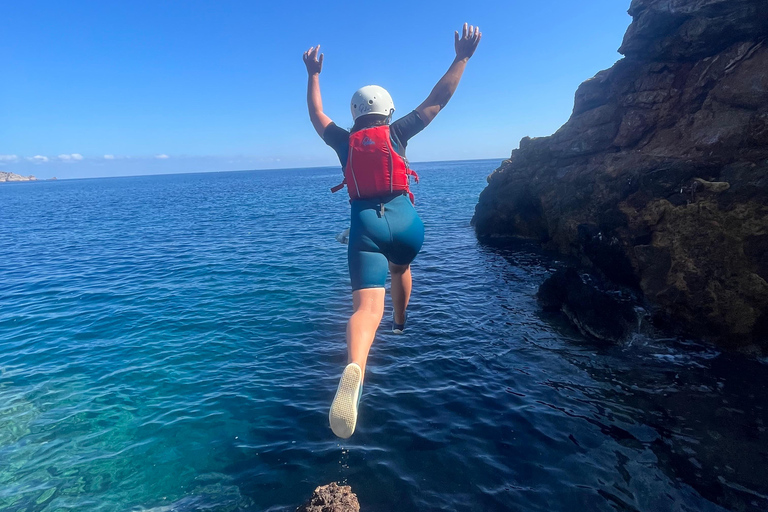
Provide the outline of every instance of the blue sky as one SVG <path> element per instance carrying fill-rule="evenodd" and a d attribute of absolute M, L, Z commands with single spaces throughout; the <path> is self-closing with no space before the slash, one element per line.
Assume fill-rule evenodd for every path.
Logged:
<path fill-rule="evenodd" d="M 0 170 L 58 178 L 337 165 L 334 153 L 315 135 L 305 110 L 306 72 L 300 56 L 310 45 L 321 44 L 325 59 L 321 82 L 325 111 L 339 126 L 351 126 L 349 99 L 354 91 L 365 84 L 378 84 L 390 90 L 397 108 L 396 117 L 417 107 L 453 60 L 453 33 L 465 21 L 479 25 L 484 36 L 453 99 L 428 128 L 412 140 L 408 150 L 411 161 L 424 161 L 506 157 L 523 136 L 548 136 L 569 118 L 577 85 L 621 58 L 616 50 L 631 19 L 626 13 L 630 1 L 605 0 L 475 1 L 410 2 L 395 0 L 385 3 L 362 2 L 148 1 L 117 2 L 91 1 L 44 2 L 29 0 L 0 4 L 0 63 Z"/>

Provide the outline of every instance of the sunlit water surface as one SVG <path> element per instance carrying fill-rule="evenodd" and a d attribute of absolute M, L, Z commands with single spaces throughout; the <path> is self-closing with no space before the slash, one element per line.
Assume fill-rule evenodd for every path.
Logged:
<path fill-rule="evenodd" d="M 473 208 L 495 161 L 420 164 L 417 206 L 427 229 L 425 247 L 413 266 L 415 287 L 406 335 L 389 335 L 385 320 L 374 345 L 356 434 L 342 443 L 328 429 L 327 412 L 345 359 L 344 330 L 351 303 L 344 247 L 333 239 L 347 225 L 348 205 L 343 196 L 327 191 L 340 180 L 338 168 L 266 171 L 0 184 L 0 509 L 16 511 L 263 511 L 293 510 L 319 485 L 335 481 L 351 484 L 365 511 L 531 511 L 612 510 L 673 511 L 760 510 L 768 509 L 767 365 L 690 342 L 639 335 L 623 346 L 604 348 L 588 342 L 558 316 L 542 313 L 534 298 L 538 285 L 562 263 L 529 247 L 495 247 L 478 244 L 470 225 Z"/>

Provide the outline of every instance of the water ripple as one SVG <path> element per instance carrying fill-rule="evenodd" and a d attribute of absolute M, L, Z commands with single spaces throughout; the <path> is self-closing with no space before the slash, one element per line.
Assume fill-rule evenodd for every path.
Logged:
<path fill-rule="evenodd" d="M 559 317 L 541 312 L 535 301 L 536 287 L 562 263 L 530 247 L 478 245 L 468 221 L 494 162 L 448 162 L 418 165 L 417 206 L 428 230 L 424 249 L 412 267 L 416 282 L 407 334 L 398 337 L 381 328 L 371 354 L 358 430 L 348 442 L 334 438 L 327 425 L 327 412 L 344 360 L 344 326 L 351 308 L 345 250 L 333 237 L 347 225 L 348 204 L 326 192 L 338 173 L 328 169 L 228 173 L 9 184 L 0 187 L 0 213 L 6 221 L 0 231 L 0 488 L 0 510 L 19 511 L 292 511 L 317 485 L 337 481 L 351 484 L 366 511 L 417 510 L 585 510 L 768 510 L 765 363 L 719 352 L 695 342 L 638 336 L 624 347 L 593 346 Z"/>

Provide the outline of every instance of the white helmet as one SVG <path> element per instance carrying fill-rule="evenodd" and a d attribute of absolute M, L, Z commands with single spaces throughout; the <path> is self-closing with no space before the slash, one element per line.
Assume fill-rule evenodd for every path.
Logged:
<path fill-rule="evenodd" d="M 369 85 L 361 88 L 354 93 L 351 102 L 351 110 L 354 121 L 361 116 L 371 114 L 378 114 L 388 116 L 392 114 L 395 110 L 394 104 L 390 95 L 384 88 L 374 85 Z"/>

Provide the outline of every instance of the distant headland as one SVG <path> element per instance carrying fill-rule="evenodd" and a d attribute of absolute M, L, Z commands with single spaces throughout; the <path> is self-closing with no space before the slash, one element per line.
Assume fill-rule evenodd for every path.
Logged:
<path fill-rule="evenodd" d="M 37 181 L 36 177 L 31 175 L 29 176 L 23 176 L 16 174 L 8 172 L 4 172 L 0 171 L 0 182 L 8 182 L 31 181 Z"/>

